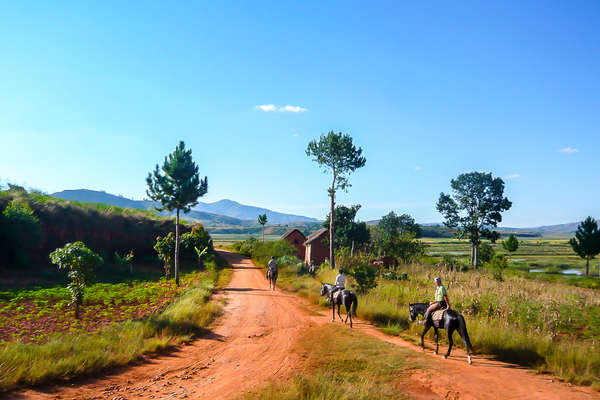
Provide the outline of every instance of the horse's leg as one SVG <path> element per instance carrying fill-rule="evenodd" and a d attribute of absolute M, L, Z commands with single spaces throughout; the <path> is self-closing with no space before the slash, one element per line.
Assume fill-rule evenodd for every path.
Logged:
<path fill-rule="evenodd" d="M 439 335 L 438 329 L 435 325 L 433 326 L 434 330 L 434 336 L 436 348 L 435 349 L 434 354 L 438 355 L 439 345 L 439 341 L 438 343 Z"/>
<path fill-rule="evenodd" d="M 456 328 L 454 325 L 454 323 L 449 321 L 446 325 L 446 330 L 448 338 L 449 346 L 447 352 L 444 356 L 445 359 L 449 357 L 453 346 L 453 333 Z"/>
<path fill-rule="evenodd" d="M 422 331 L 421 338 L 421 346 L 423 351 L 425 350 L 424 343 L 424 337 L 426 333 L 431 327 L 431 325 L 426 321 L 423 332 Z"/>
<path fill-rule="evenodd" d="M 468 363 L 471 364 L 472 364 L 471 354 L 470 351 L 470 347 L 467 342 L 465 337 L 461 331 L 459 329 L 459 334 L 460 334 L 463 341 L 463 343 L 464 343 L 468 358 Z"/>
<path fill-rule="evenodd" d="M 348 309 L 348 314 L 350 317 L 350 328 L 352 328 L 352 311 L 349 310 L 352 308 L 352 302 L 350 302 L 350 309 Z M 348 318 L 347 316 L 346 318 Z"/>
<path fill-rule="evenodd" d="M 335 303 L 332 298 L 332 317 L 331 322 L 335 322 Z"/>
<path fill-rule="evenodd" d="M 339 317 L 341 322 L 343 322 L 343 317 L 342 319 L 341 314 L 340 312 L 342 303 L 341 300 L 338 304 L 337 312 L 338 316 Z"/>

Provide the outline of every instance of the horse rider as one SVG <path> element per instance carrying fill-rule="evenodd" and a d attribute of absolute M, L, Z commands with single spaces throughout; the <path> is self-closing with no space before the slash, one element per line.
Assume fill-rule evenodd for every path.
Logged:
<path fill-rule="evenodd" d="M 268 280 L 268 275 L 270 271 L 273 274 L 277 274 L 277 263 L 275 259 L 275 256 L 272 256 L 268 263 L 267 274 L 267 278 Z"/>
<path fill-rule="evenodd" d="M 346 277 L 342 268 L 340 268 L 339 271 L 338 275 L 336 277 L 334 285 L 332 289 L 331 290 L 331 295 L 330 299 L 333 304 L 334 293 L 339 290 L 344 290 L 345 288 L 346 281 Z"/>
<path fill-rule="evenodd" d="M 442 281 L 439 276 L 434 279 L 435 285 L 436 283 L 435 301 L 430 303 L 428 308 L 425 313 L 423 323 L 426 321 L 431 313 L 439 309 L 450 309 L 450 303 L 448 297 L 446 288 L 442 285 Z"/>

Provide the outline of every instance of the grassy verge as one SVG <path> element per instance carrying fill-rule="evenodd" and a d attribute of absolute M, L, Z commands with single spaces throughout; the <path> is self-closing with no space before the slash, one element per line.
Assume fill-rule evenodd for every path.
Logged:
<path fill-rule="evenodd" d="M 416 343 L 422 330 L 422 326 L 408 323 L 408 302 L 429 300 L 433 295 L 432 278 L 441 274 L 450 294 L 453 307 L 465 315 L 470 337 L 476 351 L 480 354 L 491 354 L 499 359 L 535 368 L 540 372 L 549 372 L 569 382 L 600 387 L 600 353 L 598 349 L 600 338 L 600 301 L 596 290 L 579 288 L 563 284 L 531 280 L 514 275 L 505 276 L 504 281 L 494 280 L 491 275 L 481 271 L 459 272 L 440 271 L 426 265 L 403 266 L 402 271 L 408 273 L 409 281 L 380 281 L 377 287 L 365 295 L 359 295 L 358 317 L 375 322 L 386 333 L 402 336 Z M 306 297 L 316 304 L 325 305 L 324 300 L 319 297 L 320 281 L 333 282 L 336 271 L 321 270 L 315 280 L 307 275 L 298 275 L 294 267 L 280 268 L 280 277 L 278 283 Z M 461 340 L 454 340 L 457 346 L 462 346 Z M 442 333 L 442 342 L 447 341 Z"/>
<path fill-rule="evenodd" d="M 406 377 L 407 365 L 406 358 L 409 352 L 398 347 L 341 327 L 326 326 L 309 330 L 298 343 L 295 350 L 307 361 L 307 367 L 289 381 L 273 383 L 258 392 L 246 395 L 245 399 L 303 399 L 307 400 L 326 399 L 340 400 L 345 399 L 398 399 L 405 398 L 397 384 Z M 411 359 L 412 368 L 416 367 Z"/>
<path fill-rule="evenodd" d="M 223 270 L 224 262 L 209 263 L 206 273 L 197 274 L 197 279 L 184 290 L 179 297 L 162 311 L 139 320 L 131 320 L 111 326 L 93 334 L 69 334 L 53 337 L 45 343 L 37 345 L 10 342 L 0 345 L 0 391 L 6 391 L 21 385 L 33 385 L 52 380 L 64 380 L 116 366 L 124 365 L 139 358 L 143 355 L 160 351 L 189 340 L 203 332 L 205 327 L 221 313 L 221 307 L 208 301 L 216 285 L 224 285 L 230 276 L 228 269 Z"/>

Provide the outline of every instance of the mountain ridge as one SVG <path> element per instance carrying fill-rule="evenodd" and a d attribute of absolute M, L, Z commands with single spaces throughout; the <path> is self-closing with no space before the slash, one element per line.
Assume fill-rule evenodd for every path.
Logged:
<path fill-rule="evenodd" d="M 270 224 L 310 223 L 319 221 L 313 218 L 290 214 L 281 213 L 264 208 L 248 206 L 226 198 L 213 203 L 207 203 L 201 202 L 188 213 L 184 214 L 184 218 L 194 219 L 204 223 L 215 223 L 231 225 L 248 226 L 255 224 L 259 214 L 266 213 Z M 65 200 L 107 204 L 120 207 L 149 210 L 156 208 L 159 204 L 149 200 L 135 200 L 101 191 L 86 189 L 71 189 L 50 194 L 50 196 Z M 170 215 L 170 212 L 161 212 L 160 215 Z"/>

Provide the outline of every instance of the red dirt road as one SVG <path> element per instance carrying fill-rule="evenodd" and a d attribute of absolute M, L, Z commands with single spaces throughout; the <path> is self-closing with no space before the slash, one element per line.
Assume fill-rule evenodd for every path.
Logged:
<path fill-rule="evenodd" d="M 259 387 L 275 377 L 279 381 L 301 370 L 303 366 L 302 359 L 291 351 L 296 339 L 309 327 L 328 323 L 329 314 L 320 316 L 309 315 L 306 302 L 295 296 L 279 290 L 269 292 L 263 272 L 255 267 L 250 260 L 230 252 L 221 252 L 234 268 L 232 280 L 223 292 L 227 302 L 224 315 L 208 336 L 201 338 L 173 353 L 130 366 L 99 377 L 82 380 L 67 386 L 56 386 L 10 393 L 6 398 L 17 399 L 166 399 L 188 398 L 193 399 L 225 399 L 237 397 L 248 391 Z M 415 372 L 402 386 L 409 396 L 419 399 L 599 399 L 600 393 L 586 387 L 572 387 L 516 366 L 475 356 L 473 366 L 467 365 L 465 353 L 455 349 L 450 360 L 423 352 L 416 346 L 398 338 L 385 335 L 366 322 L 357 321 L 355 329 L 396 345 L 415 350 L 414 357 L 427 360 L 432 366 L 432 370 Z"/>

